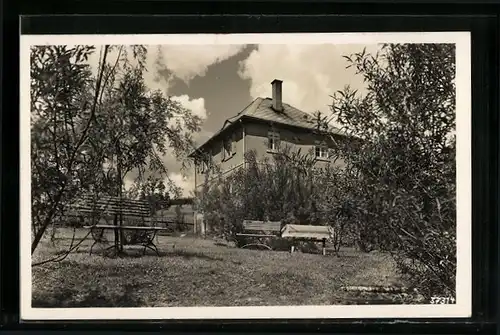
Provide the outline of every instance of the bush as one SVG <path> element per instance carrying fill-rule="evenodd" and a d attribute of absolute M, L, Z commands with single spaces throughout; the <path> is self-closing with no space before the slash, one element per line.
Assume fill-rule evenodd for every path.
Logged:
<path fill-rule="evenodd" d="M 217 175 L 210 184 L 206 183 L 200 203 L 200 208 L 204 213 L 204 218 L 213 233 L 235 241 L 237 233 L 242 233 L 242 220 L 280 221 L 284 223 L 307 222 L 318 222 L 317 218 L 321 215 L 315 207 L 314 199 L 315 189 L 312 171 L 314 160 L 307 154 L 292 151 L 289 147 L 285 147 L 270 160 L 257 161 L 256 153 L 252 151 L 245 153 L 246 167 L 235 171 L 228 176 Z"/>
<path fill-rule="evenodd" d="M 381 53 L 374 56 L 361 52 L 345 58 L 364 78 L 367 86 L 367 93 L 362 96 L 348 88 L 335 94 L 333 98 L 332 111 L 345 131 L 358 139 L 339 144 L 337 152 L 346 163 L 346 168 L 335 176 L 341 186 L 343 199 L 351 204 L 349 216 L 355 222 L 358 244 L 361 250 L 369 251 L 375 248 L 391 252 L 401 272 L 407 275 L 420 292 L 428 296 L 437 295 L 455 296 L 456 261 L 455 146 L 455 45 L 441 44 L 384 45 Z"/>

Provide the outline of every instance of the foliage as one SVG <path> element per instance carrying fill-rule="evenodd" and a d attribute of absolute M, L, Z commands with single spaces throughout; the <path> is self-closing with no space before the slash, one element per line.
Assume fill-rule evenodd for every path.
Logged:
<path fill-rule="evenodd" d="M 87 153 L 88 146 L 89 130 L 94 122 L 96 110 L 96 101 L 92 99 L 92 92 L 100 90 L 102 76 L 93 81 L 90 68 L 86 63 L 89 56 L 94 50 L 94 46 L 78 46 L 71 48 L 64 46 L 38 46 L 31 49 L 31 131 L 32 209 L 32 229 L 33 235 L 32 254 L 49 225 L 63 213 L 63 206 L 94 182 L 94 177 L 99 167 L 102 155 L 98 149 Z"/>
<path fill-rule="evenodd" d="M 250 151 L 245 154 L 246 167 L 236 170 L 228 177 L 216 172 L 213 178 L 207 178 L 200 207 L 204 213 L 204 217 L 210 228 L 229 239 L 235 239 L 235 234 L 241 232 L 243 219 L 281 221 L 285 224 L 290 223 L 301 223 L 316 224 L 320 222 L 320 216 L 317 210 L 313 195 L 315 191 L 312 169 L 315 160 L 309 154 L 291 150 L 291 147 L 284 147 L 270 158 L 259 160 L 254 151 Z"/>
<path fill-rule="evenodd" d="M 32 221 L 33 235 L 32 248 L 33 253 L 48 227 L 59 219 L 64 219 L 65 208 L 85 192 L 123 196 L 123 187 L 126 176 L 133 171 L 137 172 L 140 181 L 146 173 L 167 180 L 167 172 L 161 158 L 168 152 L 172 152 L 176 158 L 182 160 L 192 145 L 191 133 L 198 131 L 201 119 L 162 92 L 149 90 L 144 81 L 145 62 L 147 49 L 143 46 L 105 46 L 101 48 L 97 73 L 93 74 L 88 63 L 89 56 L 96 51 L 94 46 L 34 46 L 31 51 L 32 183 Z"/>
<path fill-rule="evenodd" d="M 164 209 L 168 209 L 170 205 L 170 196 L 164 181 L 163 179 L 156 177 L 149 176 L 146 181 L 138 185 L 139 187 L 139 194 L 138 198 L 141 200 L 145 200 L 149 203 L 151 212 L 153 215 L 158 211 Z"/>
<path fill-rule="evenodd" d="M 126 55 L 126 48 L 121 46 L 118 51 L 117 60 L 124 59 L 107 67 L 105 72 L 110 79 L 102 98 L 103 112 L 97 118 L 99 126 L 95 128 L 95 135 L 105 147 L 108 172 L 117 179 L 117 187 L 121 188 L 128 173 L 134 170 L 138 171 L 139 179 L 143 179 L 146 172 L 149 174 L 156 173 L 155 177 L 161 176 L 163 180 L 168 176 L 161 158 L 170 149 L 177 159 L 181 159 L 192 146 L 191 134 L 199 130 L 201 119 L 179 103 L 164 95 L 161 91 L 150 91 L 146 86 L 143 75 L 144 71 L 145 54 L 139 52 L 140 57 L 137 64 L 130 64 Z M 120 190 L 114 189 L 114 195 L 118 194 Z"/>
<path fill-rule="evenodd" d="M 334 250 L 337 254 L 342 246 L 350 246 L 359 245 L 358 232 L 360 225 L 356 223 L 353 213 L 353 203 L 344 194 L 350 190 L 350 184 L 352 179 L 345 175 L 345 171 L 341 169 L 343 165 L 330 165 L 323 169 L 315 171 L 315 182 L 317 189 L 315 196 L 318 210 L 322 214 L 323 220 L 333 227 L 332 245 Z"/>
<path fill-rule="evenodd" d="M 369 250 L 376 248 L 389 251 L 394 255 L 400 270 L 409 275 L 415 286 L 427 295 L 438 294 L 455 294 L 456 261 L 455 156 L 455 46 L 446 44 L 393 44 L 384 46 L 379 54 L 372 55 L 361 52 L 345 58 L 364 78 L 367 92 L 362 96 L 348 87 L 333 96 L 332 112 L 344 131 L 358 139 L 338 143 L 337 153 L 346 162 L 346 167 L 339 176 L 344 179 L 344 198 L 351 204 L 349 214 L 358 227 L 358 240 L 362 249 Z"/>

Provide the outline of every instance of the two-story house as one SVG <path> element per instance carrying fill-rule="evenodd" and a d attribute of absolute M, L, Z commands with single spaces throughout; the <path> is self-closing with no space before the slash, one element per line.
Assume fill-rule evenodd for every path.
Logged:
<path fill-rule="evenodd" d="M 329 150 L 333 145 L 333 140 L 346 136 L 339 130 L 332 127 L 327 134 L 317 131 L 317 122 L 314 117 L 282 101 L 282 81 L 275 79 L 272 83 L 272 98 L 257 98 L 240 112 L 224 122 L 220 130 L 189 155 L 194 159 L 195 171 L 195 190 L 198 191 L 204 183 L 207 173 L 212 166 L 217 166 L 219 171 L 225 174 L 244 166 L 244 154 L 253 149 L 259 158 L 275 153 L 280 145 L 286 144 L 295 149 L 301 148 L 301 152 L 311 152 L 316 158 L 318 164 L 326 164 L 330 161 Z"/>
<path fill-rule="evenodd" d="M 225 175 L 245 166 L 245 153 L 251 150 L 255 151 L 258 159 L 275 154 L 281 145 L 289 145 L 294 151 L 300 148 L 303 153 L 311 152 L 315 157 L 317 166 L 329 164 L 331 158 L 329 154 L 334 147 L 334 141 L 340 141 L 346 138 L 345 134 L 339 130 L 331 127 L 328 132 L 318 131 L 318 122 L 313 116 L 294 107 L 282 101 L 282 81 L 275 79 L 272 83 L 272 98 L 257 98 L 236 115 L 226 120 L 222 125 L 221 129 L 189 155 L 194 161 L 195 171 L 195 193 L 200 192 L 207 178 L 212 179 L 217 175 L 209 173 L 215 169 Z M 194 217 L 195 233 L 205 234 L 206 230 L 203 214 L 195 211 Z M 342 164 L 341 160 L 336 160 L 334 164 Z"/>

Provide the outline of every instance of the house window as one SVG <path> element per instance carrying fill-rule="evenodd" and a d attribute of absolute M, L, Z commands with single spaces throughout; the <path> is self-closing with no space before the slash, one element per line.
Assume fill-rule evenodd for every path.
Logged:
<path fill-rule="evenodd" d="M 235 145 L 234 136 L 233 136 L 226 138 L 223 143 L 223 149 L 222 160 L 225 160 L 231 158 L 235 153 L 235 149 L 236 149 Z"/>
<path fill-rule="evenodd" d="M 204 159 L 199 159 L 196 163 L 197 173 L 201 174 L 205 173 L 206 168 L 206 164 Z"/>
<path fill-rule="evenodd" d="M 327 159 L 328 157 L 328 147 L 325 142 L 316 142 L 315 149 L 315 157 L 318 158 L 322 158 Z"/>
<path fill-rule="evenodd" d="M 208 172 L 212 167 L 212 156 L 208 156 L 204 162 L 205 164 L 205 172 Z"/>
<path fill-rule="evenodd" d="M 211 161 L 209 157 L 205 157 L 198 159 L 198 161 L 196 163 L 197 173 L 203 174 L 204 173 L 208 172 L 209 169 L 211 164 L 210 165 Z"/>
<path fill-rule="evenodd" d="M 275 131 L 269 131 L 268 134 L 268 150 L 275 151 L 277 151 L 279 147 L 280 137 L 279 133 Z"/>
<path fill-rule="evenodd" d="M 202 161 L 198 160 L 195 162 L 196 172 L 198 174 L 204 173 L 202 171 Z"/>

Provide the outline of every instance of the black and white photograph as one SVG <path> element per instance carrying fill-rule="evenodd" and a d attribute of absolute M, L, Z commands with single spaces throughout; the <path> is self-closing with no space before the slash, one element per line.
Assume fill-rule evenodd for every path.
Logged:
<path fill-rule="evenodd" d="M 443 32 L 439 33 L 389 33 L 173 35 L 22 35 L 20 57 L 21 147 L 21 319 L 209 319 L 292 318 L 465 317 L 471 314 L 471 144 L 470 38 L 468 33 Z"/>

